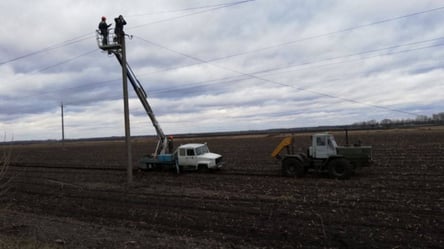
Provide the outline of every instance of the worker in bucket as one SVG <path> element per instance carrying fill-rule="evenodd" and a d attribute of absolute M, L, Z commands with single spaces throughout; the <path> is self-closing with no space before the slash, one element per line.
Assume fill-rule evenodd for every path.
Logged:
<path fill-rule="evenodd" d="M 115 21 L 115 33 L 117 40 L 118 43 L 121 43 L 122 39 L 124 35 L 123 26 L 127 24 L 125 20 L 122 15 L 119 15 L 118 17 L 114 19 Z"/>
<path fill-rule="evenodd" d="M 109 36 L 108 28 L 113 24 L 109 24 L 109 26 L 106 22 L 106 17 L 104 16 L 102 16 L 101 21 L 98 26 L 99 29 L 101 34 L 103 37 L 102 41 L 102 45 L 107 45 L 108 43 L 108 34 Z"/>

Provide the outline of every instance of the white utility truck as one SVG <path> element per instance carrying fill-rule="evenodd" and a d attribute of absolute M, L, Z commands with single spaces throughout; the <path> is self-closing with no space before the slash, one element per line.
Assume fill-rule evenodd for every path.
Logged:
<path fill-rule="evenodd" d="M 193 143 L 188 144 L 180 145 L 174 153 L 170 154 L 160 154 L 155 158 L 151 156 L 146 156 L 141 159 L 139 168 L 147 170 L 153 169 L 168 168 L 175 168 L 179 172 L 182 170 L 216 170 L 221 168 L 223 164 L 222 156 L 218 154 L 210 152 L 208 148 L 207 144 Z"/>
<path fill-rule="evenodd" d="M 172 140 L 171 136 L 166 136 L 161 128 L 147 99 L 147 95 L 141 84 L 132 70 L 128 63 L 124 62 L 122 50 L 124 48 L 114 39 L 110 39 L 113 41 L 103 45 L 103 35 L 97 30 L 97 41 L 99 48 L 109 53 L 107 54 L 114 54 L 122 67 L 126 67 L 127 78 L 128 78 L 135 92 L 143 106 L 156 131 L 158 139 L 157 145 L 153 153 L 141 159 L 139 168 L 144 169 L 167 168 L 175 168 L 178 174 L 181 169 L 191 169 L 195 170 L 204 169 L 217 169 L 221 168 L 223 164 L 221 155 L 209 152 L 207 144 L 202 144 L 192 143 L 179 146 L 177 150 L 173 152 Z"/>

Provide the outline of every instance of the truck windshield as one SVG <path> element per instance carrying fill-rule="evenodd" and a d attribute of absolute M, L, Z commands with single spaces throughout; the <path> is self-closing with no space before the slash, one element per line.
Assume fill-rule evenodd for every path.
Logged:
<path fill-rule="evenodd" d="M 209 152 L 209 150 L 207 146 L 205 144 L 204 146 L 198 147 L 196 149 L 196 153 L 197 155 L 201 155 Z"/>

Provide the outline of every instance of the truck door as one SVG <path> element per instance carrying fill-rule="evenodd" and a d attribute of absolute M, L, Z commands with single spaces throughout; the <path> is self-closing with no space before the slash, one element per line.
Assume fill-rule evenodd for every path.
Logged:
<path fill-rule="evenodd" d="M 195 166 L 195 156 L 196 158 L 195 152 L 193 148 L 181 148 L 179 151 L 179 164 L 182 166 Z"/>
<path fill-rule="evenodd" d="M 316 137 L 315 158 L 328 158 L 328 152 L 327 137 L 325 136 L 318 136 Z"/>
<path fill-rule="evenodd" d="M 316 153 L 315 157 L 318 158 L 327 158 L 332 155 L 335 155 L 336 153 L 336 143 L 332 137 L 328 136 L 320 136 L 316 137 Z"/>

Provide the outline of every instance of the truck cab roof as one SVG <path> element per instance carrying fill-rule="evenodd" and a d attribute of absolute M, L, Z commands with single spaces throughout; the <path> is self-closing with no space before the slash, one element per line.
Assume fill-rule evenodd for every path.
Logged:
<path fill-rule="evenodd" d="M 325 133 L 316 133 L 311 136 L 317 137 L 326 136 L 333 136 L 333 135 L 327 132 L 323 132 Z"/>
<path fill-rule="evenodd" d="M 190 143 L 188 144 L 184 144 L 179 146 L 178 148 L 190 148 L 194 149 L 202 146 L 206 146 L 206 144 L 194 143 Z"/>

